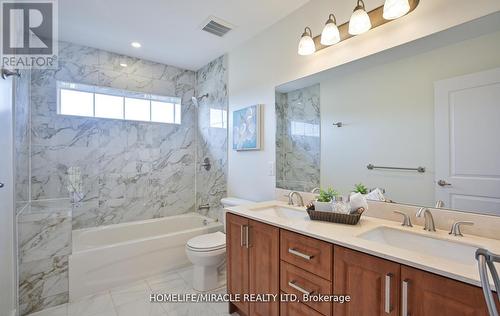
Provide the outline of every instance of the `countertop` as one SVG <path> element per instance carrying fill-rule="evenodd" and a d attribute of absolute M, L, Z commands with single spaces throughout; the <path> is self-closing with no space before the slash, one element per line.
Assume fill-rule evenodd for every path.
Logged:
<path fill-rule="evenodd" d="M 486 238 L 469 235 L 462 237 L 450 236 L 447 231 L 428 232 L 424 231 L 422 226 L 404 227 L 398 222 L 371 217 L 363 216 L 357 225 L 348 225 L 310 220 L 305 208 L 291 207 L 284 202 L 278 201 L 271 201 L 226 208 L 228 212 L 239 215 L 278 227 L 351 249 L 443 276 L 477 286 L 481 286 L 478 270 L 477 261 L 473 258 L 469 264 L 457 262 L 442 258 L 373 241 L 360 238 L 359 235 L 382 226 L 414 233 L 433 238 L 455 242 L 479 248 L 485 248 L 494 253 L 500 253 L 500 240 Z M 303 212 L 304 216 L 291 219 L 263 213 L 258 210 L 274 206 L 281 206 Z M 500 270 L 500 265 L 495 266 Z"/>

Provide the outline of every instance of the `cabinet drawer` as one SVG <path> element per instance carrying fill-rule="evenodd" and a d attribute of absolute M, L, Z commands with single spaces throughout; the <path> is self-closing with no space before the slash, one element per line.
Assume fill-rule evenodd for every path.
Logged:
<path fill-rule="evenodd" d="M 299 267 L 307 271 L 320 276 L 325 279 L 332 281 L 333 246 L 329 243 L 281 229 L 280 244 L 280 259 Z"/>
<path fill-rule="evenodd" d="M 302 303 L 298 302 L 281 302 L 280 305 L 280 316 L 321 316 L 323 315 L 319 313 L 313 309 Z"/>
<path fill-rule="evenodd" d="M 303 270 L 288 263 L 281 260 L 280 269 L 280 290 L 288 294 L 296 294 L 300 300 L 305 292 L 313 293 L 312 295 L 316 294 L 331 295 L 332 291 L 332 286 L 331 282 L 323 279 L 313 274 Z M 331 316 L 332 302 L 303 302 L 307 305 L 324 315 Z"/>

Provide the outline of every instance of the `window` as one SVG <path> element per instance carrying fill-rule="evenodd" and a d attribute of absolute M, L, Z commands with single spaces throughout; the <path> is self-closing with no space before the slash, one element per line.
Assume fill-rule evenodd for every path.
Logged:
<path fill-rule="evenodd" d="M 319 124 L 314 124 L 297 121 L 292 121 L 291 124 L 291 135 L 296 136 L 320 137 L 320 128 Z"/>
<path fill-rule="evenodd" d="M 227 112 L 226 110 L 210 108 L 210 127 L 215 128 L 227 128 Z"/>
<path fill-rule="evenodd" d="M 138 93 L 129 91 L 81 84 L 62 82 L 58 82 L 57 88 L 58 92 L 58 114 L 63 115 L 67 115 L 126 120 L 177 124 L 181 124 L 181 99 L 176 97 L 171 97 Z"/>

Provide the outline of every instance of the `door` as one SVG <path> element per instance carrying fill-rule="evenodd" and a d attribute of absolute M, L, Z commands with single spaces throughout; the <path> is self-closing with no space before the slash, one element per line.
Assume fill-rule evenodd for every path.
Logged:
<path fill-rule="evenodd" d="M 0 146 L 1 150 L 0 159 L 0 283 L 4 290 L 0 296 L 0 314 L 10 315 L 15 305 L 14 300 L 15 286 L 14 275 L 15 277 L 14 254 L 14 198 L 13 185 L 14 183 L 13 176 L 13 82 L 12 77 L 5 79 L 0 78 Z"/>
<path fill-rule="evenodd" d="M 405 266 L 401 266 L 402 293 L 402 315 L 421 316 L 433 315 L 448 316 L 488 316 L 488 312 L 481 288 L 470 285 Z"/>
<path fill-rule="evenodd" d="M 249 253 L 247 243 L 245 242 L 247 238 L 249 220 L 243 217 L 235 215 L 230 213 L 226 213 L 226 239 L 227 261 L 227 285 L 228 293 L 241 295 L 248 294 L 249 286 Z M 249 303 L 242 300 L 233 303 L 238 309 L 247 315 L 249 314 Z"/>
<path fill-rule="evenodd" d="M 248 245 L 249 243 L 249 291 L 253 294 L 272 294 L 276 295 L 276 300 L 269 302 L 255 302 L 250 304 L 250 315 L 255 316 L 279 316 L 279 228 L 273 226 L 250 220 L 249 227 L 250 227 Z"/>
<path fill-rule="evenodd" d="M 334 279 L 333 283 L 334 293 L 339 294 L 351 295 L 351 302 L 342 304 L 334 304 L 333 311 L 333 315 L 354 316 L 391 315 L 395 316 L 400 315 L 399 302 L 400 266 L 399 264 L 341 247 L 335 245 L 334 252 Z"/>
<path fill-rule="evenodd" d="M 436 82 L 435 87 L 435 177 L 436 199 L 444 201 L 446 208 L 475 210 L 495 215 L 500 215 L 500 136 L 500 68 Z"/>

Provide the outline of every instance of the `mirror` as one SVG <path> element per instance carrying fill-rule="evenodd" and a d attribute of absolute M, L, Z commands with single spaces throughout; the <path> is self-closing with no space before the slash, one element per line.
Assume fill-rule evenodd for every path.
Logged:
<path fill-rule="evenodd" d="M 434 208 L 441 201 L 440 207 L 500 216 L 500 12 L 392 49 L 276 87 L 276 187 L 285 189 L 310 192 L 314 188 L 332 186 L 345 196 L 353 191 L 356 184 L 362 183 L 368 188 L 380 188 L 388 201 Z"/>

